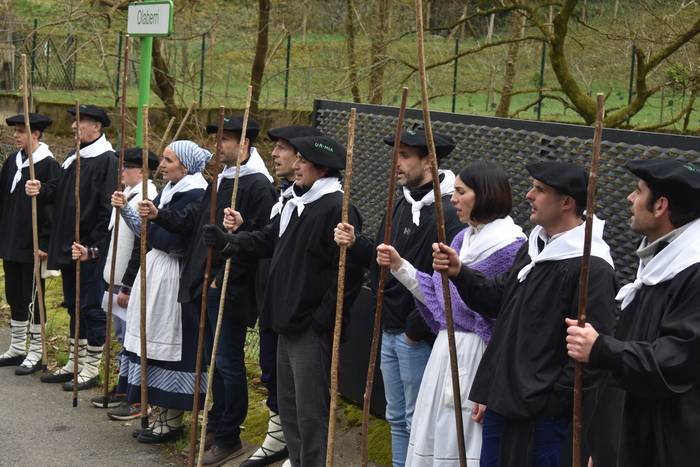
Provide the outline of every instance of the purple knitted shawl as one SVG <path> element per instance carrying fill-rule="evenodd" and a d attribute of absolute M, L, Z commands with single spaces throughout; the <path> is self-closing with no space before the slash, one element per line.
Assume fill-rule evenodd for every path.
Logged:
<path fill-rule="evenodd" d="M 446 328 L 446 322 L 441 275 L 435 272 L 430 275 L 417 270 L 417 279 L 426 301 L 427 306 L 416 300 L 417 307 L 425 321 L 435 333 Z M 464 332 L 475 332 L 487 345 L 490 339 L 495 320 L 483 317 L 468 307 L 460 297 L 454 284 L 450 281 L 449 285 L 455 329 Z M 496 251 L 486 258 L 468 266 L 480 272 L 490 279 L 507 272 L 514 262 L 515 256 L 525 239 L 519 239 Z M 466 227 L 454 237 L 451 247 L 459 252 L 461 248 L 466 230 Z"/>

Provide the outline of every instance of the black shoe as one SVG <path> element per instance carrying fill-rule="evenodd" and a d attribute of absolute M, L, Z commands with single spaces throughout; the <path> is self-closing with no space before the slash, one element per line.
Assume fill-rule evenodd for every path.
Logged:
<path fill-rule="evenodd" d="M 0 358 L 0 367 L 9 366 L 17 366 L 21 364 L 24 360 L 26 358 L 26 354 L 22 354 L 14 357 Z"/>
<path fill-rule="evenodd" d="M 125 401 L 115 408 L 109 410 L 107 414 L 110 419 L 121 421 L 126 421 L 135 419 L 141 417 L 141 407 L 139 403 L 132 404 Z"/>
<path fill-rule="evenodd" d="M 134 429 L 132 432 L 132 437 L 136 439 L 143 433 L 151 430 L 150 426 L 149 428 L 142 428 Z"/>
<path fill-rule="evenodd" d="M 90 400 L 93 405 L 98 408 L 114 408 L 119 407 L 126 399 L 126 395 L 112 392 L 107 395 L 106 399 L 107 403 L 105 407 L 105 396 L 103 395 L 98 396 L 94 397 Z"/>
<path fill-rule="evenodd" d="M 98 377 L 94 377 L 83 382 L 79 382 L 77 387 L 78 391 L 80 391 L 92 388 L 99 386 Z M 62 389 L 65 391 L 73 391 L 73 381 L 71 375 L 71 379 L 63 384 Z"/>
<path fill-rule="evenodd" d="M 288 458 L 289 456 L 287 446 L 281 450 L 273 452 L 266 453 L 267 455 L 265 457 L 249 458 L 240 465 L 240 467 L 261 467 L 270 465 L 274 463 Z"/>
<path fill-rule="evenodd" d="M 157 434 L 150 430 L 144 430 L 136 437 L 137 441 L 146 444 L 157 444 L 176 441 L 178 439 L 183 435 L 183 427 L 179 427 L 165 434 Z"/>
<path fill-rule="evenodd" d="M 44 383 L 65 383 L 72 380 L 74 374 L 70 373 L 59 373 L 55 372 L 57 373 L 45 374 L 41 376 L 40 381 Z"/>
<path fill-rule="evenodd" d="M 206 466 L 218 466 L 243 454 L 244 450 L 241 442 L 240 441 L 234 446 L 229 448 L 227 447 L 221 447 L 215 444 L 208 450 L 204 454 L 201 460 L 201 465 Z"/>
<path fill-rule="evenodd" d="M 15 369 L 15 375 L 20 375 L 20 376 L 32 374 L 46 369 L 46 366 L 41 363 L 39 360 L 36 364 L 30 367 L 18 366 Z"/>

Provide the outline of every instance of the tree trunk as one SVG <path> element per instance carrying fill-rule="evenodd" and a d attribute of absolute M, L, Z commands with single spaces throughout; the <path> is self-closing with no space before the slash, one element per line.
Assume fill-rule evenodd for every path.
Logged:
<path fill-rule="evenodd" d="M 254 116 L 259 112 L 259 101 L 265 68 L 265 64 L 268 47 L 268 36 L 270 12 L 271 4 L 270 0 L 258 0 L 259 10 L 257 36 L 254 61 L 252 67 L 251 75 L 252 95 L 250 111 Z"/>
<path fill-rule="evenodd" d="M 516 74 L 516 64 L 519 52 L 520 41 L 517 41 L 523 37 L 523 32 L 526 21 L 525 15 L 516 11 L 511 13 L 512 29 L 511 37 L 516 42 L 511 42 L 508 47 L 505 66 L 503 86 L 501 91 L 500 100 L 495 113 L 497 117 L 507 118 L 509 114 L 513 87 Z"/>
<path fill-rule="evenodd" d="M 171 74 L 162 51 L 162 40 L 157 37 L 153 37 L 153 44 L 152 61 L 153 77 L 152 88 L 164 104 L 168 116 L 173 117 L 177 115 L 177 109 L 174 98 L 175 91 L 174 80 Z"/>
<path fill-rule="evenodd" d="M 360 91 L 359 91 L 357 71 L 357 66 L 355 50 L 355 42 L 354 23 L 353 19 L 354 13 L 354 4 L 353 0 L 346 0 L 347 11 L 345 28 L 346 32 L 346 43 L 348 62 L 348 73 L 353 101 L 357 103 L 361 103 Z"/>
<path fill-rule="evenodd" d="M 383 98 L 383 87 L 384 73 L 386 65 L 386 41 L 391 5 L 391 0 L 377 0 L 377 15 L 372 36 L 371 51 L 371 67 L 369 79 L 369 88 L 368 101 L 373 104 L 382 104 Z"/>

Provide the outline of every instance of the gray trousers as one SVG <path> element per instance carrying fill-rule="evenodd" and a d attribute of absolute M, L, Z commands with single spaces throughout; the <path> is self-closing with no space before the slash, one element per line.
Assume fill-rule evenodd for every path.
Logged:
<path fill-rule="evenodd" d="M 303 334 L 292 336 L 280 335 L 278 339 L 277 358 L 278 405 L 283 430 L 289 452 L 289 459 L 294 467 L 325 467 L 330 395 L 329 387 L 332 340 L 331 336 L 320 337 L 309 327 Z"/>

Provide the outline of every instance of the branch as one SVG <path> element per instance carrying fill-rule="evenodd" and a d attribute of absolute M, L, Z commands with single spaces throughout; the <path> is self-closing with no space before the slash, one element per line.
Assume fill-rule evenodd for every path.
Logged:
<path fill-rule="evenodd" d="M 698 18 L 690 29 L 681 35 L 674 41 L 660 51 L 655 56 L 651 57 L 645 67 L 645 74 L 647 74 L 651 71 L 669 56 L 686 43 L 688 42 L 700 33 L 700 16 Z"/>
<path fill-rule="evenodd" d="M 694 109 L 694 105 L 698 90 L 696 87 L 692 91 L 687 104 L 677 115 L 668 120 L 664 122 L 652 125 L 634 127 L 635 130 L 642 131 L 647 131 L 654 130 L 668 126 L 676 123 L 681 120 L 684 116 L 689 115 Z"/>

